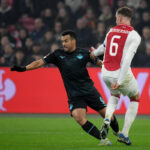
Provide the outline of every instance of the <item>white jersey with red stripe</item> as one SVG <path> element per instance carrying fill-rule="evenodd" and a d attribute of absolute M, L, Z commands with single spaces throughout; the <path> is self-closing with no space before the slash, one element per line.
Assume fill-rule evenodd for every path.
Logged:
<path fill-rule="evenodd" d="M 141 38 L 137 32 L 135 31 L 133 27 L 128 25 L 122 24 L 120 24 L 110 29 L 110 30 L 107 35 L 103 44 L 104 45 L 99 46 L 97 50 L 94 51 L 94 55 L 97 56 L 98 56 L 104 53 L 104 57 L 102 69 L 102 75 L 105 76 L 116 78 L 118 78 L 118 82 L 121 84 L 122 83 L 124 79 L 126 74 L 129 73 L 130 75 L 131 71 L 130 64 L 136 52 L 141 40 Z"/>

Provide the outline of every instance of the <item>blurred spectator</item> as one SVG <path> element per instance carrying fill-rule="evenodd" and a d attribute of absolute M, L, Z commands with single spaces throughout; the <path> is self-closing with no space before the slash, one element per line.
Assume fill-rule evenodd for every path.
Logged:
<path fill-rule="evenodd" d="M 12 46 L 8 44 L 4 46 L 4 53 L 3 57 L 5 58 L 5 62 L 8 66 L 12 63 L 10 63 L 11 61 L 12 56 L 13 58 L 14 52 L 14 51 L 12 47 L 10 47 Z"/>
<path fill-rule="evenodd" d="M 63 28 L 62 30 L 62 23 L 60 21 L 56 21 L 54 25 L 54 32 L 55 38 L 57 42 L 60 42 L 60 36 L 62 32 Z"/>
<path fill-rule="evenodd" d="M 141 2 L 141 0 L 127 0 L 127 4 L 129 7 L 133 7 L 137 9 L 137 7 L 138 9 Z"/>
<path fill-rule="evenodd" d="M 28 32 L 25 28 L 21 28 L 19 31 L 19 37 L 20 47 L 25 47 L 25 43 L 26 39 L 28 36 Z"/>
<path fill-rule="evenodd" d="M 150 67 L 150 42 L 148 43 L 146 43 L 146 55 L 143 59 L 145 64 L 144 63 L 144 67 Z"/>
<path fill-rule="evenodd" d="M 137 54 L 134 60 L 133 66 L 136 67 L 150 67 L 150 43 L 147 43 L 146 46 L 145 54 L 143 54 L 137 53 Z"/>
<path fill-rule="evenodd" d="M 26 65 L 25 60 L 26 62 L 25 57 L 25 55 L 23 51 L 24 50 L 18 49 L 15 54 L 14 56 L 11 60 L 11 65 L 18 65 L 21 66 L 19 65 L 23 66 Z"/>
<path fill-rule="evenodd" d="M 37 54 L 42 54 L 42 52 L 40 43 L 34 43 L 32 49 L 32 55 Z"/>
<path fill-rule="evenodd" d="M 145 64 L 144 63 L 144 67 L 150 67 L 150 42 L 148 43 L 146 43 L 146 55 L 143 59 Z"/>
<path fill-rule="evenodd" d="M 33 40 L 29 37 L 28 37 L 25 42 L 24 52 L 27 56 L 32 54 L 32 52 Z"/>
<path fill-rule="evenodd" d="M 65 4 L 70 7 L 73 13 L 75 13 L 79 8 L 81 4 L 82 0 L 65 0 Z"/>
<path fill-rule="evenodd" d="M 7 36 L 3 36 L 1 39 L 1 44 L 0 42 L 1 46 L 2 47 L 3 47 L 8 44 L 10 44 L 9 38 Z"/>
<path fill-rule="evenodd" d="M 7 67 L 8 65 L 6 62 L 5 57 L 0 55 L 0 66 L 3 67 Z"/>
<path fill-rule="evenodd" d="M 52 43 L 50 47 L 50 52 L 53 52 L 57 49 L 59 49 L 59 44 L 57 43 Z"/>
<path fill-rule="evenodd" d="M 71 20 L 70 17 L 69 13 L 66 8 L 62 7 L 64 8 L 60 8 L 58 11 L 58 15 L 56 19 L 60 21 L 61 22 L 64 29 L 71 28 L 73 28 L 73 25 Z"/>
<path fill-rule="evenodd" d="M 39 17 L 41 12 L 44 8 L 44 7 L 46 0 L 42 1 L 43 0 L 13 0 L 13 4 L 16 14 L 20 15 L 18 16 L 22 15 L 26 15 L 30 17 L 35 17 L 33 18 Z"/>
<path fill-rule="evenodd" d="M 76 33 L 78 38 L 77 45 L 81 47 L 90 47 L 91 45 L 95 45 L 95 41 L 96 41 L 94 36 L 89 28 L 87 28 L 87 20 L 84 18 L 79 18 L 76 23 Z"/>
<path fill-rule="evenodd" d="M 147 26 L 143 28 L 143 33 L 142 34 L 143 38 L 146 42 L 150 42 L 150 26 Z"/>
<path fill-rule="evenodd" d="M 58 0 L 57 5 L 57 11 L 58 13 L 61 8 L 65 8 L 70 15 L 72 14 L 72 12 L 69 6 L 67 6 L 64 2 L 64 0 Z"/>
<path fill-rule="evenodd" d="M 137 12 L 138 12 L 140 20 L 142 20 L 142 15 L 145 11 L 149 11 L 148 4 L 146 0 L 141 0 L 140 3 L 139 7 L 137 8 Z"/>
<path fill-rule="evenodd" d="M 19 19 L 18 24 L 19 22 L 18 26 L 19 26 L 26 28 L 30 34 L 34 29 L 34 23 L 36 21 L 32 18 L 26 15 L 22 15 Z M 19 28 L 20 28 L 21 27 L 19 27 Z"/>
<path fill-rule="evenodd" d="M 46 8 L 48 9 L 45 9 L 42 17 L 44 24 L 48 27 L 46 28 L 52 29 L 54 25 L 54 15 L 51 9 L 50 8 Z"/>
<path fill-rule="evenodd" d="M 147 43 L 150 43 L 150 27 L 148 26 L 146 27 L 144 27 L 142 31 L 142 40 L 139 47 L 139 53 L 144 54 L 145 54 L 145 51 L 146 47 L 145 47 Z"/>
<path fill-rule="evenodd" d="M 16 45 L 16 41 L 14 37 L 10 34 L 10 33 L 8 28 L 9 27 L 4 24 L 0 24 L 0 40 L 3 36 L 7 36 L 9 40 L 11 43 L 11 44 Z"/>
<path fill-rule="evenodd" d="M 114 6 L 113 9 L 113 14 L 115 14 L 116 10 L 121 7 L 126 6 L 127 0 L 116 0 L 112 2 L 114 3 L 113 6 Z"/>
<path fill-rule="evenodd" d="M 103 43 L 104 40 L 106 35 L 106 30 L 104 22 L 98 22 L 97 25 L 96 32 L 95 33 L 97 41 L 97 43 Z"/>
<path fill-rule="evenodd" d="M 4 54 L 4 46 L 10 43 L 10 42 L 7 36 L 3 36 L 1 39 L 0 44 L 0 56 Z"/>
<path fill-rule="evenodd" d="M 36 20 L 35 18 L 35 30 L 31 33 L 30 37 L 34 40 L 32 41 L 39 42 L 42 37 L 44 36 L 46 29 L 44 24 L 41 18 L 37 18 Z"/>
<path fill-rule="evenodd" d="M 132 17 L 131 23 L 133 27 L 137 26 L 138 25 L 140 20 L 139 21 L 139 16 L 135 8 L 134 7 L 130 7 L 132 10 L 132 14 L 133 12 Z"/>
<path fill-rule="evenodd" d="M 87 19 L 87 26 L 91 29 L 93 30 L 91 31 L 94 31 L 96 24 L 96 18 L 92 8 L 88 8 L 84 17 Z"/>
<path fill-rule="evenodd" d="M 108 5 L 108 0 L 98 0 L 97 2 L 93 1 L 92 0 L 94 8 L 94 9 L 97 15 L 97 17 L 101 15 L 103 7 L 107 5 Z"/>
<path fill-rule="evenodd" d="M 83 14 L 85 14 L 87 9 L 89 8 L 89 4 L 87 0 L 82 0 L 79 8 L 78 9 L 74 14 L 74 16 L 75 20 L 76 20 L 81 17 L 85 15 Z"/>
<path fill-rule="evenodd" d="M 140 34 L 142 33 L 142 29 L 146 26 L 150 26 L 150 12 L 146 11 L 142 13 L 142 19 L 139 23 L 136 28 Z"/>
<path fill-rule="evenodd" d="M 4 54 L 4 47 L 7 45 L 11 45 L 13 47 L 15 46 L 11 43 L 10 42 L 9 38 L 7 36 L 3 36 L 1 39 L 0 46 L 0 53 L 1 55 Z"/>
<path fill-rule="evenodd" d="M 9 5 L 8 0 L 1 0 L 1 1 L 0 5 L 1 3 L 0 8 L 0 23 L 2 24 L 9 25 L 15 22 L 15 16 L 10 6 Z"/>
<path fill-rule="evenodd" d="M 43 38 L 42 38 L 40 42 L 41 44 L 42 53 L 45 55 L 50 51 L 50 48 L 51 44 L 55 41 L 53 32 L 49 30 L 45 33 L 45 34 Z"/>
<path fill-rule="evenodd" d="M 39 59 L 37 58 L 42 58 L 43 56 L 40 43 L 34 43 L 32 47 L 32 53 L 31 51 L 30 55 L 28 55 L 26 63 L 27 63 L 27 64 L 32 62 L 33 61 Z"/>
<path fill-rule="evenodd" d="M 49 52 L 46 54 L 51 53 L 60 48 L 60 44 L 56 42 L 54 42 L 54 44 L 53 42 L 49 48 Z M 53 64 L 47 64 L 46 67 L 55 67 L 55 65 Z"/>
<path fill-rule="evenodd" d="M 63 1 L 59 0 L 57 4 L 57 11 L 60 11 L 58 10 L 65 7 L 65 3 Z"/>
<path fill-rule="evenodd" d="M 44 55 L 39 54 L 35 54 L 33 55 L 32 56 L 32 57 L 34 61 L 37 60 L 41 59 L 43 56 Z"/>
<path fill-rule="evenodd" d="M 111 24 L 115 24 L 114 17 L 113 15 L 112 17 L 112 14 L 111 9 L 109 5 L 105 5 L 102 9 L 102 13 L 99 17 L 98 20 L 104 22 L 106 26 L 106 27 Z"/>
<path fill-rule="evenodd" d="M 29 57 L 27 57 L 26 62 L 26 64 L 28 64 L 36 60 L 38 60 L 42 58 L 43 56 L 43 55 L 39 53 L 40 54 L 34 54 Z"/>
<path fill-rule="evenodd" d="M 126 5 L 126 0 L 118 0 L 117 3 L 117 9 L 121 7 L 127 6 Z"/>

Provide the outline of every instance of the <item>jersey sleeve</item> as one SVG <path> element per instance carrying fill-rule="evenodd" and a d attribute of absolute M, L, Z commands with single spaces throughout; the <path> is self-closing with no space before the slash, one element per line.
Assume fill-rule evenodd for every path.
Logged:
<path fill-rule="evenodd" d="M 118 84 L 121 85 L 125 77 L 125 76 L 127 73 L 131 64 L 132 60 L 134 56 L 141 41 L 141 37 L 139 36 L 137 32 L 133 31 L 135 32 L 131 33 L 132 34 L 128 36 L 131 36 L 128 38 L 130 38 L 129 40 L 131 41 L 126 55 L 123 61 L 121 68 L 120 75 L 118 80 Z"/>
<path fill-rule="evenodd" d="M 95 57 L 96 56 L 100 56 L 100 55 L 104 54 L 106 46 L 106 42 L 107 36 L 109 34 L 107 34 L 103 43 L 104 44 L 101 44 L 94 52 Z"/>
<path fill-rule="evenodd" d="M 96 56 L 99 56 L 103 54 L 104 54 L 104 52 L 105 48 L 103 44 L 101 44 L 94 52 L 95 57 Z"/>
<path fill-rule="evenodd" d="M 45 64 L 50 64 L 48 63 L 56 64 L 57 62 L 57 58 L 55 54 L 55 52 L 51 53 L 50 53 L 43 57 L 43 60 Z"/>

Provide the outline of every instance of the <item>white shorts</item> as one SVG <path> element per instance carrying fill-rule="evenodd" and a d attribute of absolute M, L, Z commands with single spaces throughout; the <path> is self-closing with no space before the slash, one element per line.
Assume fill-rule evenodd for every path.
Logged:
<path fill-rule="evenodd" d="M 138 94 L 139 90 L 137 82 L 133 74 L 131 73 L 132 74 L 127 74 L 124 81 L 123 82 L 123 83 L 118 89 L 114 90 L 111 89 L 111 86 L 116 83 L 118 79 L 116 78 L 111 77 L 103 76 L 102 77 L 105 83 L 109 89 L 111 93 L 112 94 L 114 95 L 123 94 L 125 97 L 126 95 L 131 98 L 132 97 L 136 96 Z"/>

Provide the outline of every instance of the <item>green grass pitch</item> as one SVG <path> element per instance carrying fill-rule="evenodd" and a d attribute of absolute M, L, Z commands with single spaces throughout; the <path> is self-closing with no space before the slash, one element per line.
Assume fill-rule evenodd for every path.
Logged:
<path fill-rule="evenodd" d="M 146 117 L 141 117 L 136 119 L 131 129 L 130 138 L 132 142 L 132 146 L 127 146 L 123 144 L 117 142 L 117 138 L 112 133 L 111 128 L 109 134 L 109 138 L 113 144 L 112 146 L 98 146 L 99 142 L 98 140 L 90 136 L 82 130 L 80 126 L 70 117 L 0 117 L 0 150 L 128 150 L 150 150 L 150 121 L 149 117 L 145 118 Z M 101 128 L 102 118 L 94 117 L 87 117 L 92 122 L 99 128 Z M 122 128 L 123 122 L 124 117 L 118 117 L 120 128 Z"/>

